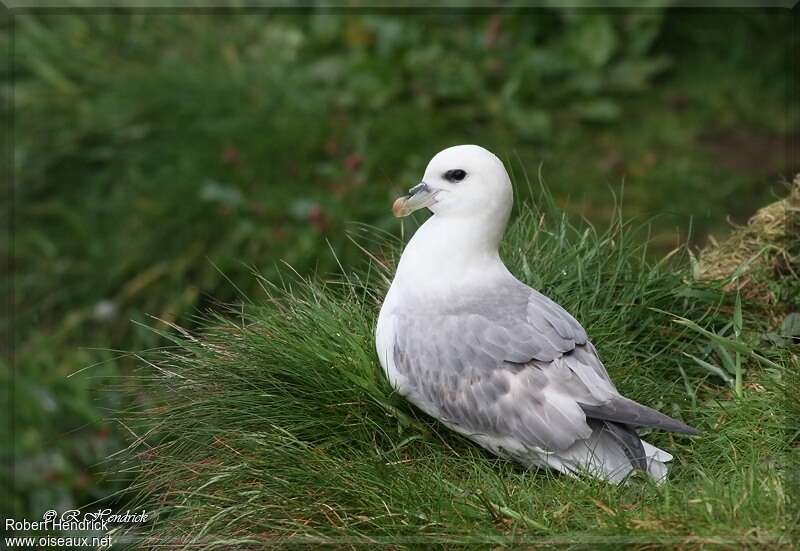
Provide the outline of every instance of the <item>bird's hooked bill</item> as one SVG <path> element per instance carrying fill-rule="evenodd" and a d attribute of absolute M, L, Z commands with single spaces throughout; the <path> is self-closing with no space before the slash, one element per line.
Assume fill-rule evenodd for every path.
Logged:
<path fill-rule="evenodd" d="M 395 217 L 399 218 L 407 216 L 417 210 L 430 206 L 434 201 L 436 194 L 425 182 L 421 182 L 409 190 L 409 193 L 395 200 L 392 210 Z"/>

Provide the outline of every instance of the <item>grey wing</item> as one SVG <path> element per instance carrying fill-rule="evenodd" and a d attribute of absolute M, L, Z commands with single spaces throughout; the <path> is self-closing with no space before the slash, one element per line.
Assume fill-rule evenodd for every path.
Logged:
<path fill-rule="evenodd" d="M 553 390 L 549 374 L 536 366 L 506 362 L 502 356 L 503 346 L 512 342 L 508 333 L 500 338 L 501 331 L 483 316 L 471 314 L 466 316 L 416 317 L 398 316 L 394 360 L 397 369 L 404 379 L 403 394 L 423 410 L 463 433 L 473 436 L 512 437 L 524 447 L 541 450 L 564 450 L 580 438 L 588 438 L 591 434 L 585 415 L 576 401 L 565 398 Z M 517 341 L 515 351 L 530 343 Z"/>
<path fill-rule="evenodd" d="M 445 309 L 419 307 L 396 315 L 395 365 L 407 382 L 407 396 L 426 412 L 439 418 L 464 433 L 514 437 L 526 447 L 544 450 L 565 450 L 577 440 L 588 438 L 592 432 L 587 416 L 623 424 L 648 425 L 654 419 L 635 408 L 624 409 L 618 404 L 637 404 L 619 395 L 581 325 L 559 305 L 519 282 L 463 303 L 449 304 Z M 642 406 L 642 410 L 659 413 Z"/>
<path fill-rule="evenodd" d="M 520 283 L 486 293 L 469 301 L 433 306 L 420 304 L 396 314 L 395 366 L 406 382 L 405 395 L 425 411 L 465 433 L 495 436 L 512 436 L 526 447 L 544 450 L 564 450 L 580 439 L 588 438 L 593 433 L 578 400 L 600 405 L 614 389 L 601 365 L 590 351 L 575 353 L 576 347 L 591 347 L 581 325 L 558 305 Z"/>

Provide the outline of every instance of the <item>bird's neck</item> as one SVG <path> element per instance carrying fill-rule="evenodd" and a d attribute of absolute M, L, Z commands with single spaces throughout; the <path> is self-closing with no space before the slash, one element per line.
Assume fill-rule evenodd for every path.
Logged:
<path fill-rule="evenodd" d="M 501 260 L 498 251 L 507 220 L 446 217 L 433 215 L 418 229 L 407 245 L 398 264 L 395 280 L 398 284 L 416 287 L 444 288 L 453 288 L 463 282 L 478 282 L 509 274 Z"/>

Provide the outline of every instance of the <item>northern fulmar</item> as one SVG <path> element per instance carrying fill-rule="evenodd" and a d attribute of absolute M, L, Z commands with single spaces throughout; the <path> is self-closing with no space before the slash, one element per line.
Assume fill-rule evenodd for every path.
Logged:
<path fill-rule="evenodd" d="M 619 394 L 582 325 L 559 304 L 513 277 L 500 258 L 498 248 L 511 212 L 513 200 L 512 184 L 502 162 L 488 150 L 474 145 L 460 145 L 440 151 L 428 164 L 422 181 L 394 203 L 394 214 L 399 217 L 426 207 L 433 213 L 407 243 L 380 311 L 375 337 L 380 364 L 393 388 L 420 409 L 495 454 L 529 466 L 546 466 L 571 475 L 583 473 L 618 484 L 635 470 L 644 471 L 659 483 L 665 479 L 670 454 L 640 439 L 636 428 L 647 427 L 694 435 L 696 429 Z"/>

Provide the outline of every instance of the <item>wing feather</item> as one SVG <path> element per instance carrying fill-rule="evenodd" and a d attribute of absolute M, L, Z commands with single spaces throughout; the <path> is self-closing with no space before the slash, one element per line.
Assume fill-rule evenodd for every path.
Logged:
<path fill-rule="evenodd" d="M 580 404 L 582 408 L 588 417 L 639 427 L 652 427 L 667 431 L 694 435 L 699 434 L 698 430 L 653 409 L 617 394 L 608 401 L 599 405 L 592 405 Z"/>
<path fill-rule="evenodd" d="M 642 455 L 634 441 L 635 431 L 618 425 L 649 426 L 693 434 L 691 427 L 619 395 L 582 326 L 560 306 L 545 296 L 514 280 L 475 297 L 452 301 L 446 305 L 414 304 L 392 313 L 397 330 L 394 359 L 405 385 L 400 391 L 419 407 L 464 434 L 503 438 L 511 436 L 522 446 L 516 453 L 523 454 L 529 450 L 552 451 L 566 450 L 578 440 L 590 438 L 593 429 L 587 418 L 596 418 L 613 427 L 609 431 L 627 453 Z"/>

